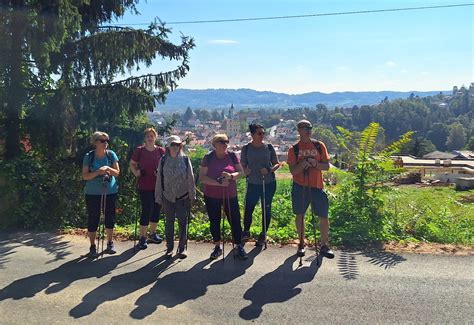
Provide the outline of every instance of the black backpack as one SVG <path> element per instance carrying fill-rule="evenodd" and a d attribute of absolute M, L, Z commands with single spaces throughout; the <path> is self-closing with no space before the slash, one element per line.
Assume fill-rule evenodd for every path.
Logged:
<path fill-rule="evenodd" d="M 89 157 L 89 172 L 92 172 L 92 168 L 95 157 L 95 150 L 92 150 L 87 153 L 87 154 Z M 113 162 L 113 158 L 111 153 L 110 150 L 107 149 L 106 151 L 107 163 L 108 166 L 112 167 Z"/>
<path fill-rule="evenodd" d="M 160 173 L 161 179 L 162 191 L 164 191 L 164 175 L 163 171 L 164 169 L 164 165 L 166 161 L 168 154 L 166 154 L 162 156 L 160 163 Z M 186 179 L 188 176 L 189 164 L 189 158 L 188 156 L 184 156 L 184 158 L 186 169 Z"/>
<path fill-rule="evenodd" d="M 321 156 L 322 154 L 322 149 L 321 142 L 315 139 L 311 139 L 312 144 L 313 144 L 319 153 Z M 299 149 L 298 143 L 297 143 L 292 146 L 293 148 L 296 159 L 298 159 Z"/>
<path fill-rule="evenodd" d="M 233 164 L 235 165 L 239 162 L 238 161 L 237 157 L 235 153 L 231 151 L 228 151 L 228 153 Z M 213 158 L 216 154 L 214 150 L 207 155 L 208 156 L 207 159 L 209 160 Z"/>
<path fill-rule="evenodd" d="M 247 158 L 248 148 L 249 144 L 247 144 L 242 147 L 242 154 L 246 154 L 245 155 Z M 272 144 L 268 143 L 267 145 L 268 149 L 270 152 L 275 151 L 275 150 Z M 248 165 L 248 163 L 245 164 Z"/>

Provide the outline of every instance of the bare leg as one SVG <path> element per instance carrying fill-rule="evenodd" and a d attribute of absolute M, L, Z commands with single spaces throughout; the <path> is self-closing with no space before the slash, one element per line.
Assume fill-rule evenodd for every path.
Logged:
<path fill-rule="evenodd" d="M 91 246 L 95 245 L 96 233 L 97 232 L 89 232 L 89 236 L 90 244 Z"/>
<path fill-rule="evenodd" d="M 146 233 L 148 226 L 144 226 L 140 225 L 140 236 L 142 237 L 146 237 Z"/>
<path fill-rule="evenodd" d="M 112 242 L 113 238 L 113 228 L 106 228 L 107 242 Z"/>
<path fill-rule="evenodd" d="M 156 233 L 157 226 L 157 222 L 150 222 L 150 232 L 151 234 Z"/>
<path fill-rule="evenodd" d="M 321 244 L 324 245 L 328 245 L 329 224 L 329 219 L 327 218 L 319 218 L 320 222 L 321 238 Z"/>
<path fill-rule="evenodd" d="M 304 244 L 304 231 L 305 227 L 304 222 L 304 215 L 297 215 L 296 218 L 296 222 L 295 220 L 297 232 L 299 237 L 299 241 L 300 245 Z"/>

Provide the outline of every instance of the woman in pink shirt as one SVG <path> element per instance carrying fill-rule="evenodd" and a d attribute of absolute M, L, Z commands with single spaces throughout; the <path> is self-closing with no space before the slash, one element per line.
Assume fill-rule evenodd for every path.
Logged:
<path fill-rule="evenodd" d="M 132 172 L 138 179 L 138 190 L 140 195 L 141 205 L 140 230 L 140 239 L 138 245 L 140 249 L 147 249 L 146 231 L 150 223 L 150 234 L 148 240 L 149 243 L 162 243 L 162 238 L 156 232 L 157 224 L 159 220 L 161 206 L 155 202 L 155 193 L 156 173 L 159 163 L 165 152 L 164 148 L 156 145 L 157 133 L 155 129 L 148 128 L 144 130 L 145 144 L 138 147 L 133 153 L 130 162 L 130 168 Z"/>
<path fill-rule="evenodd" d="M 218 134 L 213 137 L 212 144 L 214 149 L 203 158 L 200 169 L 200 181 L 205 185 L 204 192 L 204 197 L 206 208 L 210 221 L 211 232 L 215 246 L 210 258 L 215 260 L 222 254 L 221 241 L 221 210 L 223 205 L 224 210 L 232 229 L 233 242 L 237 245 L 235 249 L 238 257 L 241 259 L 246 259 L 247 255 L 242 244 L 241 238 L 242 232 L 239 207 L 238 202 L 236 180 L 240 177 L 244 175 L 243 169 L 235 153 L 227 150 L 229 140 L 226 134 Z"/>

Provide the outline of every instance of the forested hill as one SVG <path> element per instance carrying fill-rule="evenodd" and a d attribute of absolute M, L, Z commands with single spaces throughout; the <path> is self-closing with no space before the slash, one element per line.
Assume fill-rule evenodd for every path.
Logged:
<path fill-rule="evenodd" d="M 340 108 L 329 109 L 324 105 L 318 105 L 312 108 L 308 107 L 283 110 L 266 110 L 264 122 L 268 121 L 267 126 L 272 125 L 281 119 L 286 120 L 290 119 L 297 120 L 305 117 L 317 125 L 317 137 L 324 139 L 332 148 L 337 147 L 337 142 L 333 133 L 338 125 L 350 130 L 356 130 L 360 131 L 367 127 L 372 121 L 380 124 L 384 130 L 385 139 L 380 141 L 385 145 L 393 141 L 406 132 L 414 130 L 413 141 L 402 152 L 419 156 L 435 150 L 446 151 L 465 149 L 474 150 L 474 83 L 468 90 L 464 87 L 449 95 L 438 94 L 434 96 L 422 97 L 410 96 L 404 99 L 385 100 L 375 105 L 364 105 L 347 108 Z"/>
<path fill-rule="evenodd" d="M 202 90 L 182 89 L 178 89 L 168 95 L 165 105 L 160 105 L 158 109 L 167 111 L 174 110 L 183 110 L 190 106 L 193 109 L 217 109 L 228 108 L 231 103 L 237 108 L 287 108 L 307 106 L 314 106 L 317 104 L 323 104 L 329 107 L 347 107 L 376 104 L 387 98 L 391 100 L 401 98 L 407 98 L 412 93 L 417 96 L 422 97 L 437 95 L 440 91 L 434 91 L 420 92 L 416 91 L 410 92 L 385 91 L 375 92 L 339 92 L 329 93 L 313 92 L 295 95 L 265 91 L 258 91 L 250 89 L 208 89 Z M 443 93 L 448 93 L 451 91 L 443 91 Z"/>

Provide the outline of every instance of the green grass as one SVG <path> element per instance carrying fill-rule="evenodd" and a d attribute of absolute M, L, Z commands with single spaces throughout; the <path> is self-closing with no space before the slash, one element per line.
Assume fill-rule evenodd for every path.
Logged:
<path fill-rule="evenodd" d="M 387 219 L 385 230 L 391 240 L 412 242 L 421 241 L 451 244 L 459 244 L 474 246 L 474 203 L 463 202 L 463 197 L 474 195 L 474 190 L 461 192 L 455 191 L 453 187 L 418 187 L 404 186 L 402 187 L 393 187 L 387 192 L 383 194 L 384 205 L 383 212 Z M 270 242 L 287 243 L 297 238 L 291 202 L 291 179 L 279 179 L 276 192 L 272 206 L 272 221 L 267 235 Z M 205 213 L 201 211 L 194 211 L 194 217 L 189 228 L 189 238 L 199 240 L 211 240 L 208 219 Z M 259 204 L 255 208 L 251 233 L 255 237 L 261 232 L 261 209 Z M 310 243 L 314 241 L 313 227 L 311 225 L 311 216 L 309 208 L 306 217 L 306 235 Z M 238 185 L 242 220 L 243 213 L 245 181 L 240 181 Z M 131 238 L 134 228 L 132 224 L 116 229 Z M 225 237 L 231 238 L 230 229 L 226 222 Z M 164 233 L 164 224 L 161 220 L 158 228 L 160 233 Z M 328 191 L 332 193 L 337 192 L 337 188 L 329 188 Z M 319 239 L 319 230 L 315 235 Z"/>
<path fill-rule="evenodd" d="M 474 204 L 466 201 L 462 199 L 469 196 L 474 196 L 474 190 L 468 191 L 455 191 L 453 187 L 413 187 L 396 187 L 384 196 L 385 205 L 384 209 L 390 216 L 390 222 L 393 230 L 398 240 L 406 240 L 413 241 L 418 240 L 431 242 L 461 244 L 474 246 Z"/>

